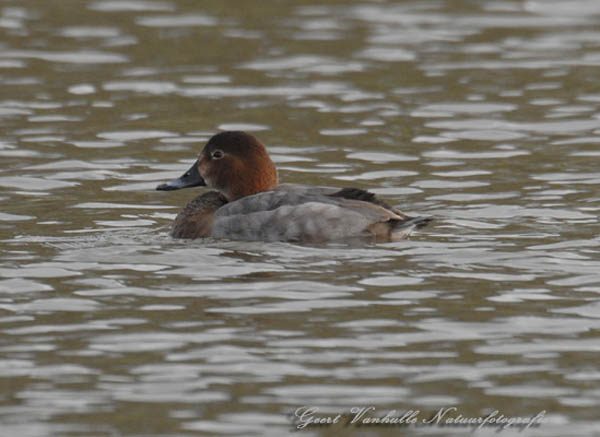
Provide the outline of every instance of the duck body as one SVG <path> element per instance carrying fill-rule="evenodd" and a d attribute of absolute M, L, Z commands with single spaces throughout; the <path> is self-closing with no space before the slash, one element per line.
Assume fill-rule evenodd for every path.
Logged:
<path fill-rule="evenodd" d="M 176 238 L 193 238 L 210 237 L 240 240 L 310 242 L 353 239 L 357 238 L 384 241 L 393 241 L 406 238 L 413 229 L 425 226 L 432 219 L 427 217 L 410 217 L 391 207 L 368 192 L 357 188 L 342 188 L 320 187 L 292 184 L 278 184 L 276 170 L 263 145 L 254 136 L 241 132 L 223 132 L 212 137 L 205 147 L 199 159 L 181 178 L 158 186 L 157 190 L 170 190 L 200 185 L 209 185 L 219 190 L 206 192 L 192 200 L 177 216 L 173 224 L 171 235 Z"/>

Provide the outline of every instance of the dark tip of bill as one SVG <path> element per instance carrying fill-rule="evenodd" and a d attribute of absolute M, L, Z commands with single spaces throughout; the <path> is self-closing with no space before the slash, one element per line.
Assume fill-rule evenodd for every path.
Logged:
<path fill-rule="evenodd" d="M 156 188 L 156 190 L 163 191 L 169 191 L 177 189 L 171 185 L 170 185 L 167 183 L 162 183 L 164 184 L 159 184 Z"/>

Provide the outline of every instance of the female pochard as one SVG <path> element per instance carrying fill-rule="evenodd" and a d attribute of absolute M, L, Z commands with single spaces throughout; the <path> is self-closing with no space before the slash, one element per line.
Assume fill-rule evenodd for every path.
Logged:
<path fill-rule="evenodd" d="M 157 190 L 174 190 L 187 187 L 206 186 L 218 190 L 204 193 L 187 204 L 176 217 L 171 234 L 174 238 L 189 238 L 210 237 L 249 240 L 309 242 L 358 238 L 388 241 L 406 238 L 413 229 L 425 226 L 432 219 L 428 217 L 410 217 L 375 197 L 372 193 L 356 188 L 340 188 L 318 187 L 293 184 L 279 184 L 277 171 L 264 145 L 254 136 L 240 131 L 221 132 L 211 138 L 203 149 L 198 160 L 180 178 L 158 186 Z"/>

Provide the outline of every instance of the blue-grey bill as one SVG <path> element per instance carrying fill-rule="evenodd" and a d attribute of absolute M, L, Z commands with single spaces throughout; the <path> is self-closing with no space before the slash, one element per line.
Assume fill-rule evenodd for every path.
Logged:
<path fill-rule="evenodd" d="M 204 180 L 198 171 L 198 161 L 196 161 L 191 168 L 186 171 L 182 176 L 174 180 L 161 184 L 156 187 L 156 190 L 165 191 L 177 190 L 179 189 L 197 186 L 207 186 Z"/>

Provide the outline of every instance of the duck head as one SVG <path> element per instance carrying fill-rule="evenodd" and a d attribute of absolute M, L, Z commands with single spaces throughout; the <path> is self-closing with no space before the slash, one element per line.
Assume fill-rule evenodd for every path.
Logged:
<path fill-rule="evenodd" d="M 230 202 L 252 194 L 273 189 L 277 186 L 278 178 L 276 167 L 270 158 L 264 144 L 254 136 L 240 131 L 226 131 L 213 136 L 204 147 L 197 161 L 178 179 L 159 185 L 156 189 L 165 191 L 197 186 L 206 186 L 219 190 Z"/>

